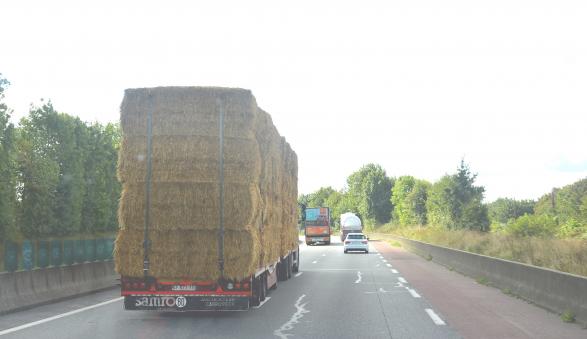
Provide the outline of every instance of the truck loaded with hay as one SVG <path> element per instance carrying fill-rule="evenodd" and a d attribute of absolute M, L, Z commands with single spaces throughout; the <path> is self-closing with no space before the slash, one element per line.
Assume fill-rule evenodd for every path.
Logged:
<path fill-rule="evenodd" d="M 244 309 L 258 304 L 265 298 L 268 289 L 277 287 L 277 281 L 287 279 L 299 269 L 299 251 L 297 226 L 297 156 L 275 127 L 269 114 L 259 109 L 250 91 L 242 89 L 191 87 L 158 87 L 126 90 L 121 107 L 122 142 L 119 154 L 118 176 L 123 188 L 119 206 L 119 230 L 114 250 L 116 269 L 120 276 L 125 309 L 142 310 L 223 310 Z"/>

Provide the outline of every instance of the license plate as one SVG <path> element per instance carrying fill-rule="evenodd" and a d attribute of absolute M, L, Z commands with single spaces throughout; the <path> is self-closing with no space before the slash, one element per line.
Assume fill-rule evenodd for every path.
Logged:
<path fill-rule="evenodd" d="M 175 285 L 173 286 L 172 287 L 172 291 L 195 291 L 197 290 L 197 286 L 193 285 Z"/>

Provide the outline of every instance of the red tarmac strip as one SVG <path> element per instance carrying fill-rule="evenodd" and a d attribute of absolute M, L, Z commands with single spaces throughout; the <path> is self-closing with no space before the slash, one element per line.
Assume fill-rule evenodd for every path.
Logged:
<path fill-rule="evenodd" d="M 401 248 L 394 247 L 383 241 L 375 241 L 371 243 L 391 263 L 416 291 L 431 304 L 435 312 L 439 314 L 443 320 L 465 338 L 477 339 L 486 338 L 506 338 L 510 339 L 523 338 L 555 338 L 559 339 L 568 338 L 587 338 L 587 330 L 576 324 L 563 323 L 559 316 L 522 300 L 504 294 L 498 289 L 479 284 L 473 279 L 452 271 L 438 264 L 426 260 Z"/>

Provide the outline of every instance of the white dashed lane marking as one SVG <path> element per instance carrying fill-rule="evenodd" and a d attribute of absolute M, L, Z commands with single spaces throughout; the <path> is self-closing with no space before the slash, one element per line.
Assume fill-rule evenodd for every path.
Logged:
<path fill-rule="evenodd" d="M 431 309 L 424 309 L 435 324 L 441 326 L 446 325 L 446 323 Z"/>
<path fill-rule="evenodd" d="M 405 284 L 406 283 L 408 282 L 402 277 L 398 277 L 398 281 L 400 281 L 400 282 Z"/>
<path fill-rule="evenodd" d="M 421 297 L 414 289 L 408 288 L 407 289 L 411 295 L 415 298 L 421 298 Z"/>
<path fill-rule="evenodd" d="M 400 273 L 396 270 L 394 269 L 391 269 L 392 273 L 396 274 Z"/>

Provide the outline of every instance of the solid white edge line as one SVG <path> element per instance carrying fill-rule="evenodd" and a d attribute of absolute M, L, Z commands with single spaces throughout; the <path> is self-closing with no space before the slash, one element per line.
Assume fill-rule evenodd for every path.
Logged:
<path fill-rule="evenodd" d="M 407 283 L 407 281 L 402 277 L 398 277 L 398 281 L 400 281 L 402 283 Z"/>
<path fill-rule="evenodd" d="M 391 269 L 392 273 L 396 274 L 400 273 L 396 270 L 394 269 Z"/>
<path fill-rule="evenodd" d="M 446 325 L 446 323 L 431 309 L 424 309 L 435 324 L 441 326 Z"/>
<path fill-rule="evenodd" d="M 253 306 L 253 308 L 258 309 L 260 308 L 272 298 L 270 297 L 266 297 L 264 301 L 263 301 L 257 306 Z"/>
<path fill-rule="evenodd" d="M 296 277 L 296 278 L 303 274 L 305 272 L 301 272 L 297 273 L 294 277 Z"/>
<path fill-rule="evenodd" d="M 22 330 L 28 328 L 48 322 L 79 313 L 92 309 L 106 305 L 112 303 L 117 302 L 123 299 L 123 297 L 120 297 L 93 305 L 85 307 L 72 311 L 61 314 L 40 320 L 22 325 L 4 330 L 0 331 L 0 336 L 1 336 Z"/>
<path fill-rule="evenodd" d="M 407 289 L 411 295 L 415 298 L 421 298 L 421 297 L 414 289 L 408 288 Z"/>

